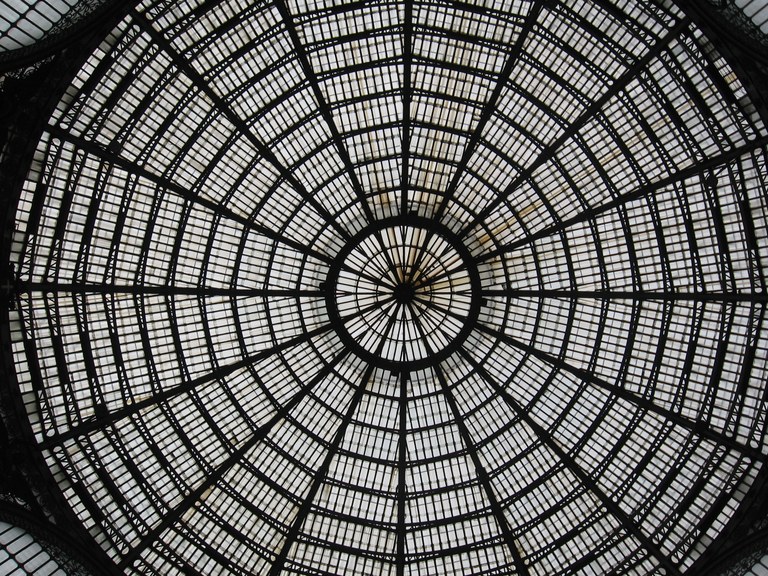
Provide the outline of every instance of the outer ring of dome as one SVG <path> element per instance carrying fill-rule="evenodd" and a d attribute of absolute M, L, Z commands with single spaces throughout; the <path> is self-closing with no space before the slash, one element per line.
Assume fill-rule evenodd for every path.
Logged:
<path fill-rule="evenodd" d="M 351 238 L 335 257 L 325 281 L 325 297 L 327 312 L 336 332 L 347 347 L 370 364 L 396 372 L 406 372 L 425 368 L 439 363 L 458 349 L 473 329 L 478 318 L 482 302 L 480 276 L 471 254 L 467 248 L 449 228 L 430 219 L 410 214 L 379 220 L 367 226 Z M 336 302 L 335 288 L 344 263 L 347 257 L 359 244 L 363 239 L 384 229 L 398 226 L 407 226 L 425 229 L 432 234 L 437 234 L 451 246 L 461 258 L 470 281 L 471 291 L 471 299 L 467 316 L 460 330 L 449 344 L 425 358 L 403 361 L 394 361 L 375 354 L 360 344 L 346 329 Z"/>

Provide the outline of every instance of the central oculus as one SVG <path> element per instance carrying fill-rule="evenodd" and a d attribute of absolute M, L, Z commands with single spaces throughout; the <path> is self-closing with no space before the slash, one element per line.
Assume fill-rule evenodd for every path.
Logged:
<path fill-rule="evenodd" d="M 349 348 L 364 359 L 378 366 L 397 371 L 408 371 L 426 367 L 444 358 L 460 346 L 476 321 L 479 310 L 479 275 L 470 253 L 450 230 L 425 218 L 414 216 L 405 216 L 378 221 L 355 235 L 334 259 L 325 284 L 327 309 L 336 331 Z"/>

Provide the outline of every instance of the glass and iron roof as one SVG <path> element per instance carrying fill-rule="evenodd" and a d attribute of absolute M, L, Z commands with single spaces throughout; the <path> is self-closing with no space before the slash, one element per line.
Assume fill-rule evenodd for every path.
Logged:
<path fill-rule="evenodd" d="M 32 2 L 25 2 L 17 0 L 6 1 L 0 11 L 0 53 L 33 45 L 42 39 L 58 25 L 66 15 L 81 3 L 76 0 L 44 0 Z"/>
<path fill-rule="evenodd" d="M 768 34 L 768 1 L 764 0 L 735 0 L 734 4 L 745 13 L 744 14 L 764 33 Z"/>
<path fill-rule="evenodd" d="M 57 555 L 61 556 L 62 553 L 47 542 L 42 542 L 27 530 L 0 520 L 0 569 L 2 573 L 11 576 L 24 576 L 28 574 L 33 574 L 43 576 L 69 576 L 73 574 L 82 574 L 82 568 L 75 564 L 65 565 Z"/>
<path fill-rule="evenodd" d="M 12 255 L 17 296 L 10 326 L 15 375 L 35 445 L 71 510 L 118 568 L 128 574 L 521 574 L 687 574 L 736 515 L 766 461 L 766 257 L 768 229 L 768 131 L 735 73 L 687 14 L 670 1 L 512 0 L 505 2 L 146 0 L 132 5 L 63 89 L 41 135 L 15 209 Z"/>

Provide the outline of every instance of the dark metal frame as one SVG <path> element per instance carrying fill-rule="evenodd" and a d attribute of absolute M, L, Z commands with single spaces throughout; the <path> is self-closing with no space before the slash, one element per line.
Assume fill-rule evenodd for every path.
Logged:
<path fill-rule="evenodd" d="M 349 349 L 373 365 L 388 369 L 395 372 L 410 372 L 438 364 L 457 350 L 475 326 L 482 305 L 480 276 L 470 253 L 451 230 L 437 223 L 433 220 L 410 214 L 378 220 L 355 235 L 349 242 L 336 256 L 329 268 L 324 287 L 326 305 L 330 321 L 335 331 Z M 462 264 L 460 268 L 467 271 L 471 286 L 471 304 L 466 316 L 458 318 L 463 325 L 450 344 L 440 350 L 433 350 L 429 356 L 420 360 L 398 361 L 391 361 L 363 347 L 349 333 L 337 305 L 337 296 L 336 289 L 339 275 L 345 266 L 345 261 L 350 252 L 366 238 L 372 236 L 377 237 L 383 229 L 397 227 L 423 229 L 446 240 L 461 258 Z"/>
<path fill-rule="evenodd" d="M 409 445 L 408 408 L 414 400 L 409 391 L 417 372 L 433 371 L 462 439 L 461 453 L 470 459 L 488 502 L 489 517 L 494 517 L 516 572 L 526 574 L 530 560 L 518 552 L 516 531 L 506 520 L 504 508 L 510 504 L 494 492 L 494 479 L 499 469 L 488 469 L 481 460 L 485 441 L 474 439 L 464 420 L 467 416 L 458 405 L 454 389 L 458 384 L 447 379 L 443 362 L 458 356 L 491 386 L 516 419 L 527 424 L 560 461 L 617 521 L 620 529 L 636 538 L 657 564 L 673 575 L 682 572 L 674 559 L 664 554 L 654 540 L 659 534 L 647 534 L 615 500 L 620 495 L 608 494 L 576 461 L 576 449 L 563 448 L 554 435 L 557 422 L 548 429 L 530 417 L 528 408 L 509 394 L 507 382 L 500 382 L 470 352 L 473 332 L 494 340 L 493 347 L 508 346 L 518 350 L 527 361 L 544 363 L 552 370 L 541 392 L 552 386 L 556 375 L 569 373 L 584 389 L 591 386 L 607 391 L 614 402 L 623 401 L 636 406 L 638 412 L 656 414 L 668 428 L 676 427 L 691 433 L 690 449 L 706 439 L 751 461 L 765 462 L 761 447 L 741 443 L 731 432 L 714 429 L 707 418 L 692 419 L 626 388 L 629 356 L 624 356 L 619 378 L 610 383 L 594 373 L 598 358 L 594 354 L 587 370 L 569 362 L 566 349 L 580 301 L 600 301 L 600 325 L 595 339 L 602 341 L 610 303 L 626 302 L 631 305 L 633 326 L 641 320 L 643 310 L 660 303 L 664 335 L 651 363 L 650 379 L 655 383 L 664 364 L 663 353 L 674 307 L 691 304 L 698 318 L 692 340 L 699 338 L 704 310 L 709 305 L 721 305 L 721 331 L 724 339 L 739 306 L 749 306 L 751 341 L 746 349 L 740 389 L 749 386 L 748 378 L 757 353 L 757 340 L 762 330 L 767 303 L 765 281 L 760 270 L 760 245 L 754 229 L 746 228 L 754 285 L 761 291 L 738 292 L 732 283 L 733 266 L 723 221 L 713 223 L 715 241 L 719 248 L 722 268 L 732 277 L 724 277 L 720 291 L 680 291 L 672 284 L 669 254 L 663 238 L 661 216 L 655 204 L 657 192 L 678 185 L 681 211 L 691 213 L 684 182 L 700 177 L 705 184 L 704 195 L 713 213 L 719 213 L 716 172 L 731 181 L 738 181 L 741 159 L 766 153 L 768 134 L 709 155 L 697 150 L 699 162 L 630 191 L 617 191 L 609 202 L 590 206 L 583 198 L 577 215 L 562 219 L 540 189 L 534 189 L 552 219 L 552 224 L 533 232 L 527 230 L 524 217 L 513 208 L 513 220 L 526 231 L 525 239 L 509 242 L 493 238 L 494 249 L 473 257 L 474 232 L 479 229 L 490 233 L 484 220 L 534 175 L 535 169 L 553 161 L 561 144 L 577 134 L 586 123 L 602 117 L 602 106 L 639 78 L 653 85 L 653 79 L 643 77 L 644 69 L 654 58 L 666 57 L 669 44 L 690 28 L 687 17 L 674 26 L 574 122 L 569 123 L 556 141 L 542 151 L 491 205 L 476 214 L 458 231 L 439 222 L 449 208 L 460 203 L 456 196 L 462 176 L 477 171 L 469 165 L 473 152 L 481 145 L 489 149 L 482 130 L 491 119 L 502 88 L 507 87 L 528 33 L 532 32 L 542 11 L 555 9 L 555 1 L 534 1 L 517 43 L 509 48 L 503 72 L 491 80 L 497 81 L 490 100 L 481 108 L 480 122 L 466 138 L 465 154 L 455 164 L 448 189 L 439 198 L 439 206 L 431 219 L 411 212 L 412 196 L 418 189 L 408 184 L 414 163 L 430 156 L 411 152 L 412 130 L 433 126 L 411 117 L 415 97 L 424 96 L 414 86 L 414 65 L 427 62 L 415 56 L 414 37 L 419 33 L 412 2 L 405 3 L 403 33 L 402 121 L 391 126 L 402 128 L 401 150 L 393 158 L 401 163 L 400 177 L 391 190 L 399 193 L 399 216 L 377 219 L 345 143 L 352 133 L 344 132 L 335 124 L 335 105 L 326 98 L 320 83 L 327 78 L 312 68 L 310 53 L 318 47 L 303 43 L 297 17 L 279 0 L 276 7 L 294 47 L 295 55 L 332 138 L 324 145 L 342 159 L 341 173 L 329 176 L 328 183 L 345 175 L 354 186 L 350 205 L 358 204 L 367 221 L 359 231 L 347 229 L 339 217 L 342 210 L 325 207 L 297 176 L 297 165 L 284 165 L 245 119 L 241 119 L 224 96 L 213 91 L 207 79 L 194 69 L 187 55 L 178 53 L 166 35 L 168 31 L 158 31 L 146 15 L 130 10 L 130 17 L 281 175 L 271 192 L 287 181 L 329 228 L 333 228 L 347 244 L 337 252 L 293 238 L 286 228 L 274 229 L 201 196 L 196 188 L 179 185 L 169 173 L 153 173 L 144 163 L 125 159 L 118 137 L 109 146 L 75 135 L 62 126 L 45 126 L 46 113 L 35 114 L 36 101 L 27 110 L 29 116 L 11 120 L 11 129 L 34 118 L 33 136 L 11 134 L 8 149 L 17 151 L 17 156 L 5 156 L 1 169 L 9 176 L 4 194 L 5 222 L 13 223 L 15 202 L 24 179 L 17 166 L 29 166 L 37 137 L 42 132 L 73 147 L 84 156 L 99 158 L 106 177 L 110 167 L 119 167 L 136 178 L 147 180 L 187 202 L 179 230 L 185 229 L 193 206 L 211 210 L 217 229 L 221 220 L 236 222 L 244 231 L 252 231 L 301 253 L 304 267 L 310 257 L 329 266 L 324 287 L 290 289 L 240 288 L 233 281 L 229 287 L 88 283 L 81 276 L 65 283 L 57 278 L 42 282 L 17 281 L 17 270 L 3 272 L 9 305 L 22 308 L 20 300 L 34 294 L 44 294 L 50 304 L 48 322 L 58 324 L 58 299 L 71 295 L 76 304 L 78 324 L 86 342 L 90 323 L 84 297 L 101 296 L 111 309 L 110 328 L 116 341 L 120 338 L 115 320 L 115 297 L 129 295 L 135 298 L 136 313 L 146 321 L 145 298 L 163 297 L 175 328 L 179 324 L 174 298 L 195 295 L 202 304 L 208 297 L 325 301 L 330 321 L 309 329 L 304 318 L 301 336 L 279 342 L 271 326 L 272 347 L 230 364 L 217 365 L 204 376 L 192 377 L 189 368 L 180 360 L 180 369 L 187 377 L 175 387 L 164 387 L 155 367 L 152 379 L 156 389 L 147 397 L 110 412 L 101 399 L 98 386 L 92 386 L 97 409 L 91 419 L 79 421 L 76 411 L 71 414 L 69 428 L 37 441 L 25 423 L 26 410 L 15 393 L 11 343 L 5 326 L 1 334 L 7 385 L 2 399 L 5 419 L 29 460 L 21 465 L 42 506 L 57 522 L 75 522 L 73 515 L 40 455 L 44 450 L 61 451 L 66 442 L 81 439 L 85 447 L 88 434 L 99 429 L 115 434 L 119 421 L 125 420 L 144 425 L 137 416 L 146 408 L 159 405 L 176 430 L 183 437 L 183 426 L 169 408 L 169 401 L 188 395 L 191 397 L 205 385 L 247 368 L 257 381 L 256 365 L 267 358 L 282 357 L 301 343 L 317 347 L 315 339 L 333 332 L 339 336 L 347 351 L 337 353 L 300 392 L 281 404 L 273 399 L 278 413 L 256 429 L 252 439 L 231 451 L 219 467 L 207 471 L 206 479 L 164 516 L 160 524 L 148 527 L 140 542 L 123 555 L 118 568 L 130 568 L 160 535 L 194 507 L 202 494 L 219 482 L 229 469 L 240 463 L 248 450 L 266 439 L 275 425 L 283 420 L 299 425 L 290 413 L 345 357 L 359 356 L 367 366 L 330 442 L 309 429 L 305 434 L 324 447 L 326 455 L 317 469 L 305 468 L 314 475 L 307 496 L 297 499 L 298 513 L 285 532 L 286 540 L 275 555 L 270 574 L 277 574 L 287 566 L 302 571 L 287 558 L 292 544 L 303 537 L 302 525 L 313 511 L 316 491 L 328 480 L 328 470 L 334 457 L 345 453 L 341 445 L 377 367 L 395 372 L 397 380 L 396 524 L 389 527 L 397 534 L 395 553 L 381 557 L 395 564 L 397 575 L 404 574 L 408 562 L 429 557 L 429 553 L 410 553 L 405 549 L 406 504 L 413 492 L 407 485 L 415 446 Z M 463 329 L 449 346 L 416 363 L 390 362 L 361 347 L 344 329 L 344 321 L 335 304 L 334 287 L 346 256 L 363 239 L 391 226 L 420 227 L 443 238 L 460 254 L 472 281 L 472 306 Z M 631 237 L 631 223 L 627 214 L 633 203 L 647 201 L 652 217 L 663 268 L 664 290 L 642 290 L 637 262 L 632 264 L 633 290 L 613 290 L 602 276 L 603 288 L 594 290 L 577 290 L 574 247 L 567 236 L 574 226 L 587 223 L 598 238 L 599 217 L 616 212 L 627 237 Z M 495 301 L 536 298 L 549 301 L 569 301 L 562 351 L 542 351 L 537 344 L 521 342 L 487 320 Z M 480 272 L 490 262 L 500 261 L 507 276 L 512 265 L 506 257 L 517 250 L 529 248 L 535 252 L 538 242 L 556 238 L 563 243 L 569 288 L 546 288 L 541 284 L 544 273 L 537 268 L 538 288 L 516 288 L 511 284 L 483 289 Z M 695 564 L 694 572 L 717 552 L 734 545 L 734 538 L 753 520 L 742 511 L 749 504 L 762 509 L 767 498 L 763 487 L 767 472 L 763 471 L 721 539 Z M 736 66 L 748 66 L 730 38 L 721 39 L 712 31 L 712 14 L 703 15 L 688 2 L 681 2 L 690 18 L 714 39 Z M 77 64 L 88 52 L 98 34 L 71 46 L 81 46 L 78 55 L 64 54 L 59 61 Z M 68 372 L 63 343 L 59 334 L 53 338 L 58 369 Z M 754 81 L 747 85 L 764 119 L 768 119 L 764 94 L 758 92 Z M 720 374 L 726 367 L 724 343 L 715 351 L 713 374 Z M 89 499 L 86 487 L 75 486 L 93 516 L 97 516 L 97 504 Z M 114 571 L 102 551 L 82 533 L 83 545 L 92 547 L 100 561 Z M 2 256 L 10 261 L 11 226 L 5 226 Z M 543 302 L 536 307 L 533 335 L 541 333 Z M 66 72 L 55 83 L 56 92 L 42 110 L 48 110 L 66 82 Z M 585 565 L 604 551 L 586 552 L 571 568 Z M 152 343 L 143 327 L 141 347 L 151 358 Z M 206 552 L 225 566 L 229 561 L 209 545 Z M 173 467 L 156 446 L 154 456 L 170 471 Z M 604 407 L 590 430 L 593 433 L 605 419 L 608 408 Z M 204 324 L 206 345 L 213 350 L 211 326 Z M 98 374 L 92 357 L 83 359 L 89 374 Z M 195 451 L 195 458 L 205 468 L 206 461 L 188 438 L 188 448 Z M 183 236 L 180 231 L 174 241 L 173 254 L 180 253 Z M 685 362 L 691 367 L 695 359 L 695 346 L 689 347 Z M 749 198 L 741 198 L 745 221 L 749 222 Z M 173 333 L 173 346 L 180 351 L 184 347 L 177 331 Z M 90 255 L 82 254 L 77 268 L 82 271 Z M 726 505 L 726 495 L 714 503 L 713 511 Z M 668 487 L 675 480 L 671 471 L 660 488 Z M 238 337 L 244 351 L 246 337 L 238 325 Z M 268 267 L 277 267 L 275 250 L 270 255 Z M 121 212 L 116 226 L 124 227 L 126 212 Z M 650 455 L 632 473 L 639 473 L 650 461 Z M 692 498 L 680 503 L 680 511 L 692 506 Z M 43 375 L 35 375 L 36 384 L 45 389 Z M 3 308 L 3 324 L 9 326 L 9 311 Z M 702 525 L 702 530 L 716 519 L 711 513 Z M 749 78 L 761 78 L 759 70 L 750 70 Z M 202 399 L 194 395 L 194 402 L 204 412 Z M 212 236 L 204 250 L 208 256 L 212 251 Z M 506 310 L 502 325 L 513 321 Z M 189 565 L 180 566 L 190 574 L 197 571 Z M 138 468 L 130 472 L 136 479 L 142 479 Z M 121 354 L 118 343 L 112 344 L 117 358 Z M 457 97 L 454 100 L 464 106 L 473 104 Z M 675 466 L 683 466 L 686 456 L 682 454 Z M 162 192 L 159 192 L 153 210 L 157 211 Z M 729 423 L 737 420 L 738 413 L 729 414 Z M 213 9 L 217 2 L 206 3 L 205 10 Z M 683 120 L 669 112 L 682 128 Z M 615 9 L 607 2 L 599 2 L 606 9 Z M 201 315 L 205 318 L 208 311 L 203 303 Z M 547 264 L 536 258 L 536 267 Z M 470 71 L 456 64 L 455 70 Z M 714 375 L 710 387 L 717 387 Z M 573 410 L 575 398 L 566 410 Z M 631 563 L 617 569 L 631 569 Z"/>

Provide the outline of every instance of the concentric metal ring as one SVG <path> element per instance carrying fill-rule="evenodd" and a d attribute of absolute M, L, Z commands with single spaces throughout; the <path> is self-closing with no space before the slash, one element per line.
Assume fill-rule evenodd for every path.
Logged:
<path fill-rule="evenodd" d="M 411 215 L 384 219 L 362 230 L 340 251 L 330 269 L 325 286 L 327 308 L 333 324 L 347 346 L 364 359 L 381 367 L 402 371 L 429 366 L 445 358 L 465 340 L 477 318 L 480 307 L 480 281 L 477 269 L 469 252 L 449 229 L 428 219 Z"/>

